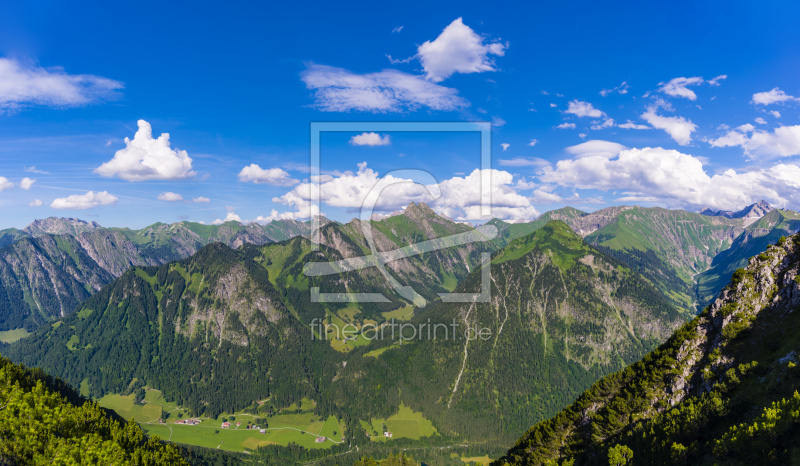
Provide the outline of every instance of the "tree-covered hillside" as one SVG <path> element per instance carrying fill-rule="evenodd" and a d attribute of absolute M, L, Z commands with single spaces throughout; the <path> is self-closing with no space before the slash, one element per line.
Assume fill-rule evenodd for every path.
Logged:
<path fill-rule="evenodd" d="M 733 280 L 703 313 L 677 331 L 668 341 L 636 363 L 596 383 L 570 406 L 551 419 L 534 425 L 496 465 L 571 464 L 607 464 L 611 458 L 624 465 L 623 457 L 631 460 L 626 464 L 793 464 L 800 455 L 800 338 L 800 235 L 779 241 L 733 274 Z"/>
<path fill-rule="evenodd" d="M 12 363 L 6 358 L 0 357 L 0 442 L 0 464 L 11 465 L 36 464 L 85 464 L 176 465 L 187 464 L 175 446 L 162 444 L 158 438 L 148 438 L 135 422 L 123 422 L 111 416 L 95 403 L 84 399 L 61 381 L 53 378 L 38 370 L 31 370 Z"/>

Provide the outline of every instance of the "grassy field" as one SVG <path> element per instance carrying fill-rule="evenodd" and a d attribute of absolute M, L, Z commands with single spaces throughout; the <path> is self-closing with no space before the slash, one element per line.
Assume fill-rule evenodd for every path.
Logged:
<path fill-rule="evenodd" d="M 461 457 L 460 459 L 465 463 L 477 463 L 483 465 L 490 465 L 493 460 L 487 455 L 480 457 Z"/>
<path fill-rule="evenodd" d="M 404 438 L 417 439 L 424 437 L 435 435 L 437 432 L 431 421 L 425 419 L 422 413 L 414 412 L 412 409 L 401 404 L 398 413 L 386 419 L 373 419 L 368 423 L 361 420 L 361 425 L 370 436 L 371 440 L 382 441 L 386 440 L 383 434 L 383 425 L 385 424 L 389 432 L 392 432 L 392 438 Z"/>
<path fill-rule="evenodd" d="M 24 328 L 17 329 L 4 331 L 0 331 L 0 342 L 7 343 L 12 343 L 17 341 L 30 335 Z"/>
<path fill-rule="evenodd" d="M 413 316 L 414 306 L 410 305 L 403 307 L 391 311 L 381 313 L 383 317 L 388 320 L 392 319 L 399 320 L 410 320 Z"/>
<path fill-rule="evenodd" d="M 180 419 L 187 419 L 191 417 L 187 411 L 173 403 L 165 401 L 158 390 L 146 390 L 145 404 L 134 403 L 134 396 L 107 395 L 99 400 L 101 406 L 112 409 L 126 419 L 134 419 L 150 434 L 174 442 L 235 451 L 253 450 L 262 445 L 276 444 L 285 446 L 292 442 L 307 448 L 328 448 L 341 441 L 344 429 L 333 415 L 323 420 L 310 412 L 304 412 L 293 414 L 280 414 L 267 418 L 266 433 L 262 434 L 257 430 L 246 430 L 247 423 L 253 423 L 255 416 L 244 413 L 237 413 L 230 415 L 223 415 L 216 419 L 192 417 L 201 420 L 200 424 L 194 426 L 174 423 Z M 315 406 L 312 400 L 303 400 L 300 406 L 292 405 L 287 410 L 311 410 Z M 232 423 L 232 427 L 225 429 L 221 428 L 222 418 L 226 418 Z M 158 422 L 163 410 L 168 413 L 165 423 Z M 320 444 L 315 441 L 318 436 L 326 436 L 326 441 Z M 236 426 L 235 422 L 241 422 L 240 426 Z"/>

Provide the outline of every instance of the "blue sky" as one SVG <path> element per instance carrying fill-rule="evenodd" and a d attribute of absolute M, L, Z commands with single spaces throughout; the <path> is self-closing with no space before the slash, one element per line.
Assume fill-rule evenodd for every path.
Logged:
<path fill-rule="evenodd" d="M 732 210 L 763 198 L 777 206 L 800 209 L 800 55 L 797 5 L 730 2 L 651 4 L 639 1 L 609 8 L 589 1 L 510 4 L 405 2 L 380 8 L 376 3 L 226 6 L 215 3 L 185 5 L 139 2 L 136 7 L 66 2 L 7 2 L 0 7 L 0 207 L 4 210 L 0 227 L 22 227 L 37 217 L 66 216 L 95 220 L 105 225 L 139 227 L 155 222 L 303 218 L 317 212 L 309 202 L 309 124 L 316 121 L 492 121 L 492 170 L 493 215 L 511 220 L 528 220 L 545 211 L 569 204 L 587 211 L 618 204 L 656 205 L 694 210 L 707 206 Z M 425 201 L 455 219 L 479 222 L 479 138 L 473 134 L 357 133 L 322 137 L 322 213 L 340 221 L 355 216 L 364 196 L 384 173 L 397 169 L 426 169 L 442 184 L 442 197 L 430 200 L 422 187 L 408 183 L 390 187 L 379 204 L 384 215 L 415 201 Z"/>

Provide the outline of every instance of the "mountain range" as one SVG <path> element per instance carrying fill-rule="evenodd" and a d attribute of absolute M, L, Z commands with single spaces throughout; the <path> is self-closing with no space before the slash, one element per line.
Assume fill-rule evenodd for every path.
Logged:
<path fill-rule="evenodd" d="M 708 303 L 747 257 L 777 238 L 800 230 L 800 216 L 796 212 L 773 209 L 763 201 L 746 208 L 735 215 L 724 215 L 706 210 L 704 214 L 658 208 L 614 207 L 588 213 L 570 207 L 548 212 L 531 223 L 509 224 L 495 219 L 488 224 L 500 230 L 498 237 L 483 244 L 474 243 L 461 248 L 457 254 L 452 249 L 426 254 L 412 265 L 406 260 L 388 262 L 386 267 L 401 275 L 400 282 L 426 289 L 425 301 L 432 299 L 436 293 L 450 290 L 479 262 L 480 252 L 498 250 L 514 239 L 536 230 L 551 220 L 562 220 L 589 243 L 641 273 L 677 306 L 690 312 L 697 312 Z M 206 243 L 221 242 L 234 248 L 246 243 L 262 244 L 311 234 L 311 223 L 286 220 L 272 222 L 266 225 L 230 222 L 220 225 L 205 225 L 189 222 L 170 224 L 157 223 L 140 230 L 102 227 L 96 223 L 73 219 L 50 218 L 36 221 L 21 230 L 9 229 L 0 231 L 0 313 L 0 331 L 25 328 L 29 333 L 43 323 L 69 314 L 81 302 L 132 266 L 158 265 L 190 256 Z M 373 223 L 373 245 L 378 252 L 407 247 L 425 234 L 443 236 L 469 231 L 471 227 L 450 221 L 437 215 L 425 205 L 412 203 L 404 214 Z M 346 259 L 372 253 L 359 219 L 342 225 L 322 220 L 321 225 L 340 226 L 323 230 L 322 242 L 337 249 Z M 437 270 L 425 265 L 427 257 L 435 257 Z"/>
<path fill-rule="evenodd" d="M 73 219 L 48 219 L 2 234 L 16 239 L 0 250 L 3 308 L 8 329 L 21 321 L 34 334 L 2 349 L 13 361 L 44 368 L 94 398 L 127 392 L 144 384 L 193 414 L 212 417 L 249 409 L 270 412 L 313 400 L 315 414 L 342 419 L 348 443 L 361 442 L 377 423 L 407 408 L 420 415 L 444 438 L 495 445 L 510 442 L 530 425 L 555 415 L 599 379 L 620 370 L 682 334 L 681 325 L 695 316 L 715 296 L 753 255 L 770 253 L 770 244 L 800 228 L 799 214 L 774 208 L 759 218 L 710 215 L 658 208 L 618 207 L 587 213 L 569 207 L 546 213 L 532 223 L 511 224 L 496 220 L 478 229 L 441 217 L 424 204 L 410 204 L 403 213 L 379 221 L 321 222 L 319 247 L 310 242 L 310 224 L 295 222 L 246 226 L 233 222 L 214 227 L 190 223 L 158 224 L 139 230 L 112 229 Z M 439 325 L 484 331 L 487 338 L 399 339 L 373 338 L 398 320 L 416 328 Z M 312 289 L 338 297 L 347 292 L 380 295 L 374 303 L 313 299 Z M 443 302 L 442 293 L 472 295 L 488 288 L 490 299 L 471 298 L 465 303 Z M 504 461 L 526 465 L 526 454 L 513 449 Z M 351 326 L 355 331 L 347 335 L 324 326 Z M 315 263 L 334 273 L 307 273 Z M 383 257 L 385 271 L 376 267 L 369 257 Z M 491 263 L 482 264 L 482 253 L 491 253 Z"/>

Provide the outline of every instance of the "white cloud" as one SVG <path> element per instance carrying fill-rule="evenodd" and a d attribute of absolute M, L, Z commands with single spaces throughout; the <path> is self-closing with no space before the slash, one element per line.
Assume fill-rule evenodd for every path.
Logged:
<path fill-rule="evenodd" d="M 25 190 L 29 190 L 33 185 L 36 181 L 36 179 L 32 179 L 28 177 L 25 177 L 21 180 L 19 185 L 21 189 Z"/>
<path fill-rule="evenodd" d="M 505 152 L 510 146 L 510 144 L 506 143 L 501 143 L 500 146 L 501 146 L 503 151 Z"/>
<path fill-rule="evenodd" d="M 574 123 L 569 123 L 565 122 L 557 126 L 557 128 L 562 129 L 574 129 L 576 128 L 576 124 Z"/>
<path fill-rule="evenodd" d="M 440 213 L 460 221 L 489 220 L 481 216 L 481 188 L 482 170 L 476 170 L 468 175 L 444 180 L 437 185 L 442 195 L 434 200 L 426 187 L 402 178 L 395 177 L 390 174 L 383 177 L 392 184 L 383 191 L 376 205 L 376 211 L 390 212 L 401 209 L 411 202 L 426 202 Z M 356 209 L 361 208 L 366 196 L 380 180 L 378 173 L 367 167 L 366 163 L 360 163 L 358 173 L 346 172 L 335 176 L 329 175 L 320 177 L 319 196 L 322 203 L 329 206 Z M 531 219 L 538 216 L 538 212 L 531 204 L 528 198 L 518 193 L 514 188 L 514 174 L 499 170 L 488 170 L 491 180 L 492 213 L 495 217 L 513 220 Z M 294 212 L 279 213 L 275 210 L 267 217 L 258 217 L 257 221 L 269 221 L 281 218 L 306 218 L 320 213 L 312 203 L 312 194 L 316 194 L 316 186 L 311 183 L 302 183 L 283 195 L 272 199 L 275 202 L 294 207 Z"/>
<path fill-rule="evenodd" d="M 549 106 L 552 108 L 556 108 L 557 106 L 558 105 L 554 103 L 550 103 Z"/>
<path fill-rule="evenodd" d="M 315 105 L 319 110 L 335 112 L 360 111 L 382 113 L 412 111 L 425 107 L 433 110 L 446 111 L 455 110 L 469 106 L 468 102 L 458 95 L 457 90 L 432 83 L 423 77 L 394 70 L 387 70 L 359 75 L 342 68 L 313 64 L 308 64 L 306 70 L 300 75 L 307 88 L 314 91 Z"/>
<path fill-rule="evenodd" d="M 597 122 L 591 126 L 592 131 L 593 130 L 599 130 L 612 127 L 614 126 L 615 122 L 612 118 L 607 118 L 602 122 Z"/>
<path fill-rule="evenodd" d="M 72 195 L 65 198 L 58 198 L 53 201 L 50 206 L 52 208 L 66 210 L 81 210 L 90 209 L 98 206 L 115 205 L 118 200 L 116 196 L 110 194 L 106 191 L 102 191 L 96 192 L 90 191 L 82 195 Z"/>
<path fill-rule="evenodd" d="M 478 73 L 496 70 L 495 64 L 490 55 L 503 56 L 508 45 L 497 42 L 484 43 L 484 39 L 463 23 L 462 18 L 457 18 L 443 30 L 441 34 L 433 41 L 427 41 L 418 47 L 417 57 L 420 61 L 427 78 L 434 82 L 439 82 L 456 73 Z"/>
<path fill-rule="evenodd" d="M 365 132 L 361 134 L 353 136 L 349 142 L 351 145 L 362 146 L 383 146 L 391 144 L 390 135 L 385 135 L 381 136 L 380 134 L 373 132 Z"/>
<path fill-rule="evenodd" d="M 564 112 L 569 114 L 573 114 L 579 117 L 585 117 L 600 118 L 605 116 L 605 113 L 593 107 L 591 103 L 579 101 L 580 100 L 574 100 L 569 102 L 568 109 Z"/>
<path fill-rule="evenodd" d="M 264 169 L 256 164 L 252 164 L 243 168 L 238 175 L 239 182 L 252 182 L 258 184 L 267 184 L 279 186 L 289 186 L 297 184 L 299 181 L 291 178 L 288 172 L 280 168 L 274 168 Z"/>
<path fill-rule="evenodd" d="M 236 214 L 230 206 L 227 206 L 228 212 L 225 219 L 217 219 L 211 223 L 214 225 L 220 225 L 227 222 L 233 221 L 237 222 L 242 223 L 242 220 L 240 216 Z"/>
<path fill-rule="evenodd" d="M 183 196 L 177 193 L 171 192 L 161 192 L 157 197 L 158 200 L 170 202 L 178 202 L 184 200 Z"/>
<path fill-rule="evenodd" d="M 527 158 L 518 157 L 511 159 L 502 159 L 498 160 L 499 166 L 518 167 L 538 167 L 549 166 L 550 162 L 544 159 L 535 157 Z"/>
<path fill-rule="evenodd" d="M 39 169 L 38 170 L 36 166 L 33 166 L 29 167 L 24 167 L 24 171 L 28 173 L 45 174 L 50 174 L 50 172 L 44 171 Z"/>
<path fill-rule="evenodd" d="M 609 191 L 625 190 L 630 196 L 647 197 L 669 205 L 698 207 L 707 206 L 724 209 L 738 209 L 742 206 L 764 199 L 778 205 L 800 205 L 800 167 L 788 164 L 776 165 L 772 167 L 739 172 L 730 169 L 712 176 L 705 173 L 702 161 L 696 157 L 673 150 L 658 148 L 625 149 L 615 158 L 595 156 L 559 161 L 554 168 L 546 169 L 540 179 L 544 183 L 556 184 L 563 187 Z"/>
<path fill-rule="evenodd" d="M 0 109 L 7 109 L 11 110 L 28 105 L 40 105 L 58 107 L 72 107 L 86 105 L 100 100 L 113 98 L 118 95 L 116 91 L 123 88 L 122 83 L 107 78 L 90 75 L 70 75 L 60 68 L 43 68 L 30 63 L 25 63 L 12 59 L 0 57 Z"/>
<path fill-rule="evenodd" d="M 151 126 L 146 120 L 137 120 L 138 129 L 132 141 L 127 136 L 124 140 L 126 147 L 116 152 L 113 158 L 93 171 L 104 177 L 112 177 L 116 176 L 127 181 L 170 180 L 185 179 L 193 176 L 197 173 L 192 171 L 192 160 L 185 150 L 172 149 L 170 146 L 169 133 L 163 133 L 157 139 L 153 139 Z"/>
<path fill-rule="evenodd" d="M 792 126 L 780 126 L 772 132 L 762 130 L 754 132 L 756 128 L 748 124 L 739 127 L 716 139 L 708 140 L 712 147 L 726 147 L 739 146 L 743 148 L 747 156 L 758 158 L 765 158 L 786 157 L 800 155 L 800 125 Z"/>
<path fill-rule="evenodd" d="M 12 182 L 5 177 L 0 176 L 0 192 L 1 192 L 14 187 L 14 186 L 13 182 Z"/>
<path fill-rule="evenodd" d="M 721 81 L 727 79 L 728 75 L 720 75 L 707 81 L 710 86 L 716 87 L 720 85 L 721 85 Z"/>
<path fill-rule="evenodd" d="M 627 120 L 627 122 L 623 124 L 618 125 L 619 128 L 627 129 L 631 129 L 642 130 L 653 129 L 647 125 L 643 125 L 637 124 L 629 120 Z"/>
<path fill-rule="evenodd" d="M 781 113 L 778 111 L 774 110 L 769 112 L 773 115 L 773 117 L 777 118 L 781 118 Z"/>
<path fill-rule="evenodd" d="M 39 199 L 35 199 L 29 203 L 29 206 L 32 207 L 38 207 L 42 205 L 44 203 Z"/>
<path fill-rule="evenodd" d="M 763 125 L 767 124 L 767 122 L 764 118 L 760 117 L 756 117 L 754 121 L 759 124 Z"/>
<path fill-rule="evenodd" d="M 534 147 L 538 142 L 538 140 L 536 139 L 531 139 L 528 145 L 531 147 Z"/>
<path fill-rule="evenodd" d="M 565 148 L 565 151 L 578 158 L 594 156 L 609 158 L 615 157 L 623 150 L 627 147 L 621 144 L 602 140 L 591 140 L 586 142 Z"/>
<path fill-rule="evenodd" d="M 492 126 L 496 128 L 500 127 L 505 126 L 506 122 L 505 120 L 499 117 L 493 115 L 492 120 Z"/>
<path fill-rule="evenodd" d="M 400 26 L 398 26 L 392 29 L 391 33 L 399 33 L 403 30 L 404 26 L 402 25 Z"/>
<path fill-rule="evenodd" d="M 752 99 L 752 104 L 763 105 L 769 105 L 777 103 L 792 102 L 800 102 L 800 98 L 794 97 L 785 93 L 785 92 L 776 87 L 769 91 L 753 94 Z"/>
<path fill-rule="evenodd" d="M 661 87 L 658 89 L 663 93 L 675 97 L 682 97 L 693 101 L 696 100 L 697 96 L 694 92 L 687 87 L 702 84 L 704 81 L 702 77 L 693 77 L 689 78 L 683 77 L 677 77 L 679 78 L 674 78 L 666 83 L 660 83 Z"/>
<path fill-rule="evenodd" d="M 206 197 L 200 196 L 193 199 L 192 202 L 199 203 L 209 203 L 210 201 L 210 199 Z"/>
<path fill-rule="evenodd" d="M 584 139 L 588 136 L 586 133 L 580 133 L 578 134 L 579 138 Z"/>
<path fill-rule="evenodd" d="M 641 117 L 656 129 L 661 129 L 668 133 L 678 144 L 684 146 L 689 144 L 692 140 L 691 135 L 697 129 L 697 125 L 693 123 L 689 120 L 683 117 L 669 117 L 661 116 L 655 113 L 655 108 L 651 108 L 645 113 Z"/>
<path fill-rule="evenodd" d="M 605 89 L 601 90 L 599 94 L 604 97 L 614 92 L 616 92 L 623 95 L 628 93 L 629 87 L 626 81 L 621 83 L 621 84 L 613 88 L 609 89 Z"/>

